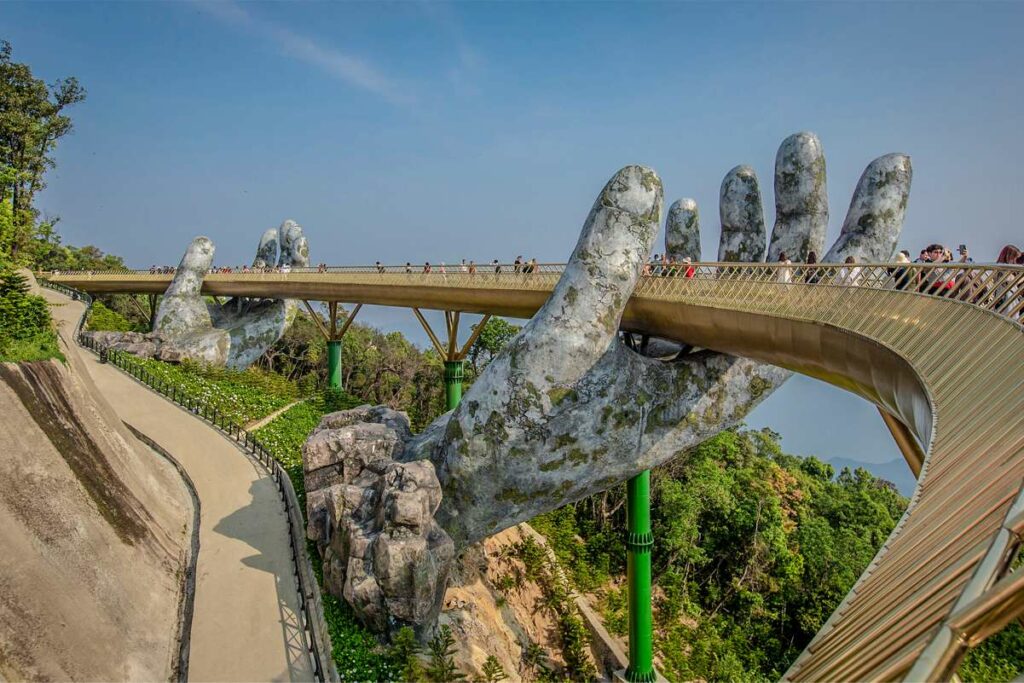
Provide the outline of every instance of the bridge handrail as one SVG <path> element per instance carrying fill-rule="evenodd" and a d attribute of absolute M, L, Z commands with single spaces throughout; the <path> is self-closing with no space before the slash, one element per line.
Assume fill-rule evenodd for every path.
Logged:
<path fill-rule="evenodd" d="M 837 264 L 719 263 L 648 263 L 634 293 L 661 298 L 693 293 L 682 289 L 694 282 L 730 280 L 758 283 L 776 283 L 781 286 L 835 286 L 895 290 L 952 300 L 982 308 L 1018 324 L 1024 317 L 1024 266 L 998 264 L 990 265 L 955 263 L 930 264 L 916 263 Z M 506 289 L 548 289 L 564 270 L 566 264 L 548 263 L 533 267 L 511 264 L 490 265 L 471 273 L 458 266 L 449 266 L 444 273 L 437 268 L 425 273 L 421 266 L 410 271 L 404 266 L 340 266 L 293 268 L 288 273 L 272 269 L 221 271 L 214 268 L 207 277 L 214 281 L 226 276 L 260 281 L 302 279 L 309 275 L 356 277 L 360 282 L 385 284 L 414 283 L 419 286 L 458 287 L 484 285 Z M 139 270 L 120 269 L 103 271 L 57 271 L 39 274 L 40 278 L 69 277 L 79 281 L 98 280 L 109 281 L 147 279 L 168 280 L 173 274 Z"/>

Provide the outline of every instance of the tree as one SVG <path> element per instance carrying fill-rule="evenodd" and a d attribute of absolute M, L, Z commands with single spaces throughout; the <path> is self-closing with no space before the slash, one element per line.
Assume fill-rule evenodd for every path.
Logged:
<path fill-rule="evenodd" d="M 470 349 L 467 356 L 476 375 L 497 355 L 520 330 L 520 326 L 513 325 L 503 318 L 497 317 L 490 317 L 484 327 L 479 336 Z"/>
<path fill-rule="evenodd" d="M 428 648 L 430 655 L 430 662 L 426 670 L 426 675 L 429 680 L 440 683 L 447 683 L 464 679 L 465 675 L 457 670 L 454 660 L 455 648 L 455 641 L 448 626 L 444 625 L 429 643 Z"/>
<path fill-rule="evenodd" d="M 12 48 L 9 42 L 0 40 L 0 203 L 10 202 L 12 218 L 6 234 L 0 236 L 0 243 L 5 249 L 4 255 L 17 260 L 23 248 L 35 238 L 38 230 L 51 231 L 54 223 L 47 222 L 37 225 L 38 213 L 33 204 L 36 194 L 45 187 L 44 173 L 55 166 L 52 154 L 59 140 L 72 131 L 72 119 L 64 113 L 66 108 L 84 100 L 87 93 L 74 77 L 59 79 L 48 85 L 42 80 L 34 77 L 29 66 L 12 61 Z"/>
<path fill-rule="evenodd" d="M 421 648 L 412 629 L 408 627 L 403 627 L 398 631 L 393 640 L 390 654 L 395 667 L 399 672 L 400 680 L 410 683 L 414 683 L 421 680 L 423 675 L 423 668 L 418 657 Z"/>
<path fill-rule="evenodd" d="M 489 655 L 486 660 L 482 668 L 483 680 L 486 683 L 495 683 L 509 678 L 496 657 Z"/>

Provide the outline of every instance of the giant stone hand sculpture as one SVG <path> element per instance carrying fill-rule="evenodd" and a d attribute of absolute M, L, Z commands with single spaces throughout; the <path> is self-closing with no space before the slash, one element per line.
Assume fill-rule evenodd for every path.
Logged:
<path fill-rule="evenodd" d="M 619 322 L 655 240 L 662 209 L 662 184 L 653 170 L 628 165 L 607 183 L 590 211 L 568 265 L 548 301 L 475 381 L 458 406 L 414 438 L 390 416 L 388 448 L 406 463 L 431 460 L 443 495 L 428 511 L 459 548 L 540 514 L 606 489 L 674 457 L 736 423 L 791 374 L 774 366 L 704 350 L 667 362 L 632 351 L 619 339 Z M 307 452 L 336 449 L 318 461 L 344 471 L 335 491 L 309 491 L 310 534 L 326 551 L 326 570 L 359 613 L 412 613 L 406 597 L 395 593 L 393 580 L 375 581 L 377 575 L 395 576 L 396 567 L 381 560 L 397 554 L 386 549 L 396 542 L 387 511 L 378 507 L 392 495 L 379 478 L 365 473 L 344 447 L 354 436 L 328 429 L 307 442 Z M 720 260 L 752 262 L 776 258 L 783 249 L 793 261 L 803 261 L 809 251 L 822 252 L 828 217 L 824 157 L 817 137 L 802 132 L 784 140 L 776 159 L 776 220 L 768 249 L 758 183 L 752 168 L 741 166 L 730 171 L 722 182 Z M 886 261 L 892 256 L 904 217 L 912 175 L 909 157 L 892 153 L 872 161 L 859 180 L 839 238 L 822 261 Z M 682 199 L 669 209 L 665 246 L 672 256 L 698 258 L 700 251 L 697 205 Z M 425 548 L 440 547 L 436 531 L 418 532 L 405 525 L 402 538 L 416 537 L 417 559 L 431 558 L 432 578 L 440 583 L 430 609 L 419 608 L 418 614 L 437 617 L 445 573 Z M 376 520 L 328 544 L 328 527 L 344 528 L 349 513 L 361 520 Z M 373 470 L 384 471 L 381 451 L 360 461 L 374 461 Z M 360 594 L 353 599 L 352 576 L 358 577 Z M 376 482 L 360 490 L 360 477 Z M 358 511 L 342 499 L 360 501 Z M 421 519 L 414 529 L 428 527 Z"/>
<path fill-rule="evenodd" d="M 154 321 L 154 330 L 162 340 L 160 355 L 165 360 L 189 359 L 240 369 L 249 366 L 280 338 L 294 317 L 296 305 L 292 300 L 235 298 L 221 304 L 209 304 L 200 293 L 204 278 L 211 266 L 215 248 L 207 237 L 196 237 L 186 251 L 174 276 L 161 302 Z M 308 267 L 308 246 L 300 225 L 287 219 L 278 229 L 267 230 L 261 238 L 253 264 L 255 269 L 274 266 Z"/>

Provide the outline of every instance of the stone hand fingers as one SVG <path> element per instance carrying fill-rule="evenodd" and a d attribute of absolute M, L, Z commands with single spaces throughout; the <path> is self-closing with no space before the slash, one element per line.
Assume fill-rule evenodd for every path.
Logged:
<path fill-rule="evenodd" d="M 154 323 L 154 331 L 170 335 L 179 335 L 209 328 L 211 324 L 210 315 L 201 296 L 203 281 L 212 263 L 215 248 L 211 240 L 205 237 L 196 237 L 190 244 L 181 260 L 171 283 L 167 289 L 158 309 Z"/>
<path fill-rule="evenodd" d="M 665 236 L 665 255 L 679 262 L 688 257 L 693 262 L 698 262 L 701 258 L 700 221 L 697 203 L 694 199 L 684 198 L 673 203 L 669 209 L 666 221 Z"/>
<path fill-rule="evenodd" d="M 832 263 L 839 263 L 852 256 L 860 263 L 876 263 L 888 261 L 894 253 L 905 216 L 913 174 L 910 157 L 904 154 L 894 153 L 877 158 L 869 164 L 861 176 L 855 190 L 839 237 L 823 260 Z"/>
<path fill-rule="evenodd" d="M 639 166 L 629 166 L 619 171 L 603 188 L 586 220 L 577 244 L 562 275 L 548 300 L 505 351 L 504 362 L 493 364 L 495 373 L 501 372 L 505 362 L 511 363 L 509 370 L 538 379 L 535 386 L 543 392 L 554 386 L 569 386 L 581 377 L 607 349 L 616 336 L 624 308 L 633 291 L 656 235 L 662 208 L 662 188 L 660 179 L 653 171 Z"/>
<path fill-rule="evenodd" d="M 783 141 L 777 153 L 775 167 L 775 192 L 776 218 L 767 255 L 768 262 L 779 262 L 781 253 L 794 262 L 805 262 L 809 253 L 813 251 L 818 258 L 822 256 L 829 215 L 825 159 L 822 145 L 815 134 L 807 132 L 801 132 L 790 136 Z"/>

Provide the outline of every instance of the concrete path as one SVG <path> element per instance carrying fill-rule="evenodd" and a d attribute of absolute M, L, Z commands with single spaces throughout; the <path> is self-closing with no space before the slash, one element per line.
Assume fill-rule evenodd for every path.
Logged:
<path fill-rule="evenodd" d="M 288 522 L 276 486 L 266 471 L 215 430 L 109 364 L 100 364 L 94 355 L 75 346 L 68 351 L 79 354 L 96 385 L 120 417 L 171 453 L 192 478 L 201 504 L 200 539 L 188 679 L 195 681 L 289 681 L 312 680 L 313 675 L 299 613 L 299 597 L 291 566 Z M 73 329 L 84 306 L 48 289 L 42 293 L 52 303 L 65 304 L 50 309 L 68 332 Z"/>

